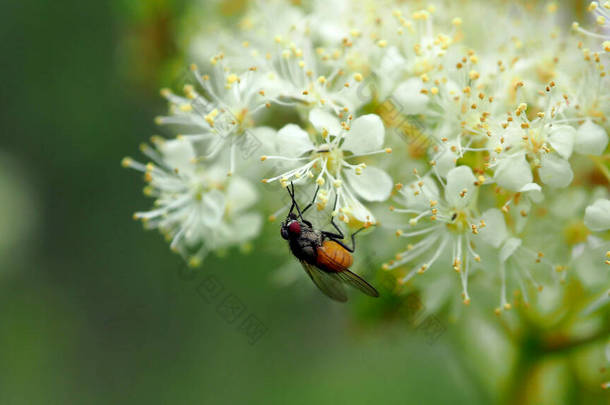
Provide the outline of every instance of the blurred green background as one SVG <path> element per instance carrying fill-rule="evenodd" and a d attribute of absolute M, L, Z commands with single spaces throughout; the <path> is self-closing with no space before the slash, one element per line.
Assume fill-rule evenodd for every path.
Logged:
<path fill-rule="evenodd" d="M 334 304 L 304 283 L 280 289 L 271 282 L 272 273 L 288 259 L 275 225 L 267 224 L 265 231 L 277 239 L 277 247 L 256 243 L 248 256 L 232 250 L 224 258 L 210 257 L 198 273 L 186 275 L 181 258 L 171 253 L 161 235 L 145 231 L 130 218 L 133 212 L 151 205 L 143 195 L 140 176 L 119 167 L 122 156 L 137 155 L 138 145 L 160 130 L 153 123 L 153 117 L 165 111 L 165 104 L 158 94 L 158 88 L 171 82 L 184 62 L 177 39 L 188 8 L 183 2 L 87 2 L 68 0 L 61 2 L 24 1 L 3 3 L 0 27 L 2 41 L 0 177 L 0 334 L 0 404 L 136 403 L 283 404 L 337 403 L 480 404 L 500 402 L 505 388 L 494 379 L 509 379 L 510 352 L 491 358 L 478 352 L 476 343 L 455 330 L 470 327 L 472 334 L 489 333 L 495 340 L 494 327 L 479 323 L 453 324 L 441 313 L 435 318 L 445 329 L 437 340 L 407 324 L 399 311 L 372 322 L 369 311 L 386 309 L 364 307 L 366 298 L 356 298 L 347 305 Z M 264 325 L 265 333 L 253 344 L 239 325 L 251 313 Z M 231 323 L 219 305 L 231 293 L 245 308 L 239 319 Z M 576 394 L 568 402 L 606 403 L 607 394 L 598 389 Z M 207 303 L 204 282 L 210 275 L 225 288 L 220 296 Z"/>

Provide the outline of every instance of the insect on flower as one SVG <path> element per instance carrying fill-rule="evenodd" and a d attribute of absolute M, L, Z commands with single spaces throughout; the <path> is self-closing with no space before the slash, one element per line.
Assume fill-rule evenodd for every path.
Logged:
<path fill-rule="evenodd" d="M 337 301 L 344 302 L 348 300 L 343 284 L 347 284 L 372 297 L 378 297 L 379 293 L 374 287 L 360 277 L 349 270 L 353 262 L 352 254 L 355 249 L 355 235 L 366 228 L 364 226 L 351 235 L 352 247 L 347 246 L 342 240 L 346 238 L 331 216 L 331 222 L 337 233 L 318 230 L 314 229 L 313 224 L 303 218 L 303 214 L 314 204 L 318 189 L 318 187 L 311 202 L 302 211 L 299 207 L 294 194 L 294 184 L 287 188 L 292 201 L 292 204 L 288 214 L 281 227 L 281 237 L 288 241 L 291 252 L 299 259 L 305 271 L 320 290 L 329 297 Z M 335 209 L 337 200 L 335 199 Z M 296 210 L 297 214 L 292 211 Z"/>

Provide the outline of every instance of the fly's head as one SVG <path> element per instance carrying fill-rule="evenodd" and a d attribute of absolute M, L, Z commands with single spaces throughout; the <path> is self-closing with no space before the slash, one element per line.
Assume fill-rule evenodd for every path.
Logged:
<path fill-rule="evenodd" d="M 298 220 L 296 214 L 290 213 L 282 223 L 281 228 L 281 235 L 283 239 L 288 240 L 297 238 L 301 235 L 302 225 Z"/>

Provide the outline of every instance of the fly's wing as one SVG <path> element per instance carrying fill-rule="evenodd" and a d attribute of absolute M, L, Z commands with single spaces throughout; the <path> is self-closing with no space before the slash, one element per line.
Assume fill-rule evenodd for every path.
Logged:
<path fill-rule="evenodd" d="M 336 259 L 337 256 L 330 254 L 325 244 L 324 246 L 318 248 L 318 255 L 322 255 L 327 266 L 335 271 L 331 273 L 322 272 L 329 276 L 337 279 L 350 285 L 351 286 L 372 297 L 379 297 L 378 291 L 366 281 L 354 273 L 352 272 Z M 344 248 L 338 246 L 339 250 Z M 351 259 L 349 261 L 351 264 Z"/>
<path fill-rule="evenodd" d="M 354 273 L 347 269 L 340 272 L 335 273 L 337 278 L 368 295 L 372 297 L 379 297 L 378 291 L 371 285 L 366 281 Z"/>
<path fill-rule="evenodd" d="M 320 290 L 326 295 L 332 299 L 341 302 L 347 302 L 347 297 L 344 286 L 342 285 L 341 280 L 333 273 L 327 273 L 314 266 L 302 261 L 301 263 L 305 271 Z"/>

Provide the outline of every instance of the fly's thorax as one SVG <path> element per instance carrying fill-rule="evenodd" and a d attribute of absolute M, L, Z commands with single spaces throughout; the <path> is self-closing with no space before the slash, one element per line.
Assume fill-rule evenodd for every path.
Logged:
<path fill-rule="evenodd" d="M 317 248 L 321 246 L 323 241 L 321 232 L 315 230 L 303 223 L 303 227 L 299 236 L 295 238 L 290 239 L 289 243 L 292 253 L 299 259 L 311 264 L 315 264 L 317 255 Z"/>

